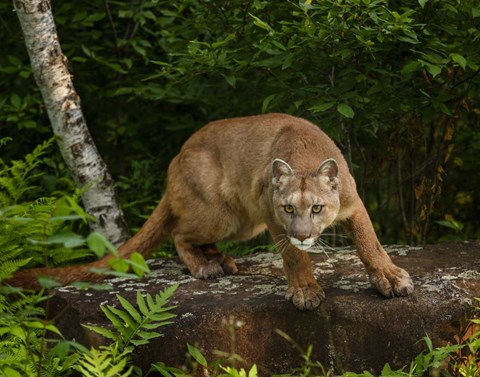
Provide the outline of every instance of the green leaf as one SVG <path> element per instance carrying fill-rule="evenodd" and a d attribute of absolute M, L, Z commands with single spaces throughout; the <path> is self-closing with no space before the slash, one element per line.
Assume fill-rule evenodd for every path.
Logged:
<path fill-rule="evenodd" d="M 257 367 L 255 363 L 251 368 L 249 372 L 248 373 L 248 377 L 257 377 L 258 375 Z"/>
<path fill-rule="evenodd" d="M 25 377 L 23 376 L 25 375 L 21 374 L 12 368 L 7 365 L 3 368 L 2 369 L 2 375 L 6 377 Z"/>
<path fill-rule="evenodd" d="M 236 79 L 235 75 L 231 74 L 223 74 L 223 76 L 228 84 L 235 89 Z"/>
<path fill-rule="evenodd" d="M 197 348 L 187 343 L 187 347 L 190 355 L 202 366 L 207 367 L 208 365 L 207 361 L 205 358 Z"/>
<path fill-rule="evenodd" d="M 250 17 L 252 17 L 254 21 L 253 20 L 254 25 L 255 25 L 263 29 L 268 31 L 269 33 L 273 33 L 274 31 L 270 25 L 263 21 L 259 18 L 250 13 L 249 12 Z"/>
<path fill-rule="evenodd" d="M 90 250 L 94 252 L 99 259 L 104 256 L 107 250 L 112 251 L 110 252 L 116 251 L 115 247 L 107 240 L 103 234 L 96 232 L 92 232 L 87 238 L 87 244 Z"/>
<path fill-rule="evenodd" d="M 314 112 L 323 112 L 331 108 L 335 105 L 335 102 L 323 102 L 325 103 L 320 103 L 315 105 L 308 109 Z"/>
<path fill-rule="evenodd" d="M 51 289 L 62 286 L 62 284 L 55 280 L 51 278 L 47 277 L 40 277 L 39 276 L 38 281 L 41 287 L 48 289 Z"/>
<path fill-rule="evenodd" d="M 262 104 L 262 113 L 266 113 L 268 109 L 270 102 L 278 95 L 276 94 L 272 94 L 265 98 Z"/>
<path fill-rule="evenodd" d="M 147 316 L 149 312 L 142 294 L 140 291 L 137 291 L 137 305 L 139 309 L 144 316 Z"/>
<path fill-rule="evenodd" d="M 418 60 L 422 65 L 422 66 L 426 68 L 426 69 L 432 76 L 434 78 L 439 74 L 441 73 L 442 69 L 442 67 L 438 65 L 434 64 L 432 64 L 424 60 L 420 59 Z"/>
<path fill-rule="evenodd" d="M 133 320 L 133 318 L 126 312 L 122 310 L 116 308 L 112 306 L 108 306 L 108 309 L 124 322 L 123 325 L 123 330 L 126 330 L 125 334 L 126 333 L 130 333 L 136 329 L 137 325 Z M 120 297 L 118 294 L 116 298 Z"/>
<path fill-rule="evenodd" d="M 461 231 L 463 228 L 463 224 L 455 220 L 453 220 L 447 221 L 444 220 L 440 221 L 436 221 L 436 223 L 442 226 L 452 229 L 456 231 Z"/>
<path fill-rule="evenodd" d="M 337 111 L 345 117 L 348 118 L 353 118 L 355 114 L 354 111 L 348 104 L 344 103 L 340 103 L 337 107 Z"/>
<path fill-rule="evenodd" d="M 134 320 L 138 323 L 142 322 L 142 318 L 138 311 L 125 299 L 121 296 L 117 294 L 117 298 L 122 306 L 130 315 Z"/>
<path fill-rule="evenodd" d="M 451 53 L 450 56 L 452 60 L 458 64 L 461 68 L 465 70 L 466 68 L 467 62 L 465 58 L 461 55 L 456 53 Z"/>
<path fill-rule="evenodd" d="M 82 324 L 82 326 L 103 336 L 112 340 L 117 341 L 118 339 L 117 335 L 113 332 L 107 329 L 100 327 Z"/>
<path fill-rule="evenodd" d="M 129 269 L 129 264 L 126 260 L 120 259 L 110 259 L 109 262 L 109 266 L 113 269 L 117 271 L 122 273 L 126 273 Z"/>
<path fill-rule="evenodd" d="M 84 237 L 78 234 L 69 231 L 65 231 L 60 233 L 55 234 L 49 237 L 44 241 L 40 241 L 32 240 L 30 241 L 34 244 L 49 245 L 60 244 L 68 248 L 73 248 L 84 245 L 85 243 Z"/>
<path fill-rule="evenodd" d="M 110 321 L 117 330 L 123 328 L 123 323 L 117 315 L 110 311 L 111 306 L 100 306 L 101 309 L 105 315 Z"/>
<path fill-rule="evenodd" d="M 418 0 L 418 2 L 422 9 L 424 8 L 426 3 L 427 3 L 428 0 Z"/>
<path fill-rule="evenodd" d="M 15 93 L 13 93 L 10 98 L 10 101 L 13 107 L 19 109 L 21 105 L 21 98 Z"/>
<path fill-rule="evenodd" d="M 52 332 L 62 337 L 62 335 L 60 331 L 59 331 L 57 327 L 51 324 L 47 324 L 37 321 L 34 321 L 30 322 L 24 322 L 24 324 L 26 327 L 38 329 L 44 329 L 48 331 Z"/>
<path fill-rule="evenodd" d="M 131 258 L 127 261 L 131 266 L 135 274 L 140 277 L 143 277 L 145 274 L 150 272 L 150 270 L 144 258 L 140 253 L 136 252 L 134 252 L 130 257 Z"/>

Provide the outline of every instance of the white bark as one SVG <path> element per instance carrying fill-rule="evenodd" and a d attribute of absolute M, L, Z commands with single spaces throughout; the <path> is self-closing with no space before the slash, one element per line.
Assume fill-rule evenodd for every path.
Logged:
<path fill-rule="evenodd" d="M 87 127 L 80 105 L 80 100 L 74 88 L 71 76 L 67 67 L 67 59 L 62 53 L 58 38 L 49 0 L 14 0 L 14 7 L 21 25 L 33 72 L 36 81 L 41 91 L 51 124 L 55 135 L 59 136 L 58 142 L 61 153 L 78 187 L 90 186 L 85 192 L 82 198 L 85 210 L 95 218 L 97 222 L 91 223 L 91 229 L 101 232 L 116 246 L 121 244 L 127 239 L 127 227 L 114 190 L 114 183 L 109 173 L 106 165 L 99 154 Z"/>

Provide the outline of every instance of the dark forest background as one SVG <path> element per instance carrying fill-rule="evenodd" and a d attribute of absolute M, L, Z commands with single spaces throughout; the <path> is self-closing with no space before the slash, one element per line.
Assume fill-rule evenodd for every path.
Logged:
<path fill-rule="evenodd" d="M 424 243 L 453 239 L 471 239 L 480 237 L 479 157 L 480 153 L 480 3 L 476 1 L 432 0 L 405 1 L 359 0 L 329 1 L 191 0 L 170 2 L 159 0 L 105 1 L 63 0 L 52 4 L 62 49 L 68 59 L 89 128 L 118 185 L 118 191 L 131 228 L 138 228 L 161 196 L 167 165 L 188 136 L 210 120 L 270 112 L 284 112 L 304 117 L 320 125 L 336 142 L 347 158 L 381 241 L 387 243 Z M 0 5 L 0 138 L 13 138 L 0 151 L 3 161 L 21 158 L 38 144 L 53 136 L 40 94 L 32 75 L 18 20 L 9 1 Z M 70 176 L 54 146 L 46 158 L 35 195 L 72 190 Z"/>

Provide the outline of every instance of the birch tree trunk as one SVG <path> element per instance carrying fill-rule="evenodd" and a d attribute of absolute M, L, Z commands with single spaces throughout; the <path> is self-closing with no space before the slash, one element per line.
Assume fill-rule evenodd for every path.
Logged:
<path fill-rule="evenodd" d="M 14 0 L 14 7 L 20 22 L 31 63 L 33 73 L 37 84 L 41 91 L 54 134 L 58 136 L 58 144 L 63 157 L 78 187 L 89 185 L 82 198 L 85 210 L 97 220 L 89 225 L 92 230 L 99 231 L 116 246 L 122 244 L 127 238 L 127 227 L 114 188 L 114 183 L 106 165 L 99 154 L 88 129 L 80 105 L 80 100 L 74 88 L 71 76 L 67 67 L 67 59 L 62 53 L 49 0 Z"/>

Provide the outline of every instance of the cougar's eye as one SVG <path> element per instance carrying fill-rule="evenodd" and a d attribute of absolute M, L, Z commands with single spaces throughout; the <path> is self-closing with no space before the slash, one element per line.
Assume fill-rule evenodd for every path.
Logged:
<path fill-rule="evenodd" d="M 312 213 L 317 214 L 318 214 L 322 211 L 323 207 L 323 205 L 313 205 L 312 208 Z"/>
<path fill-rule="evenodd" d="M 289 214 L 292 214 L 294 211 L 294 207 L 291 205 L 286 205 L 283 207 L 285 212 Z"/>

